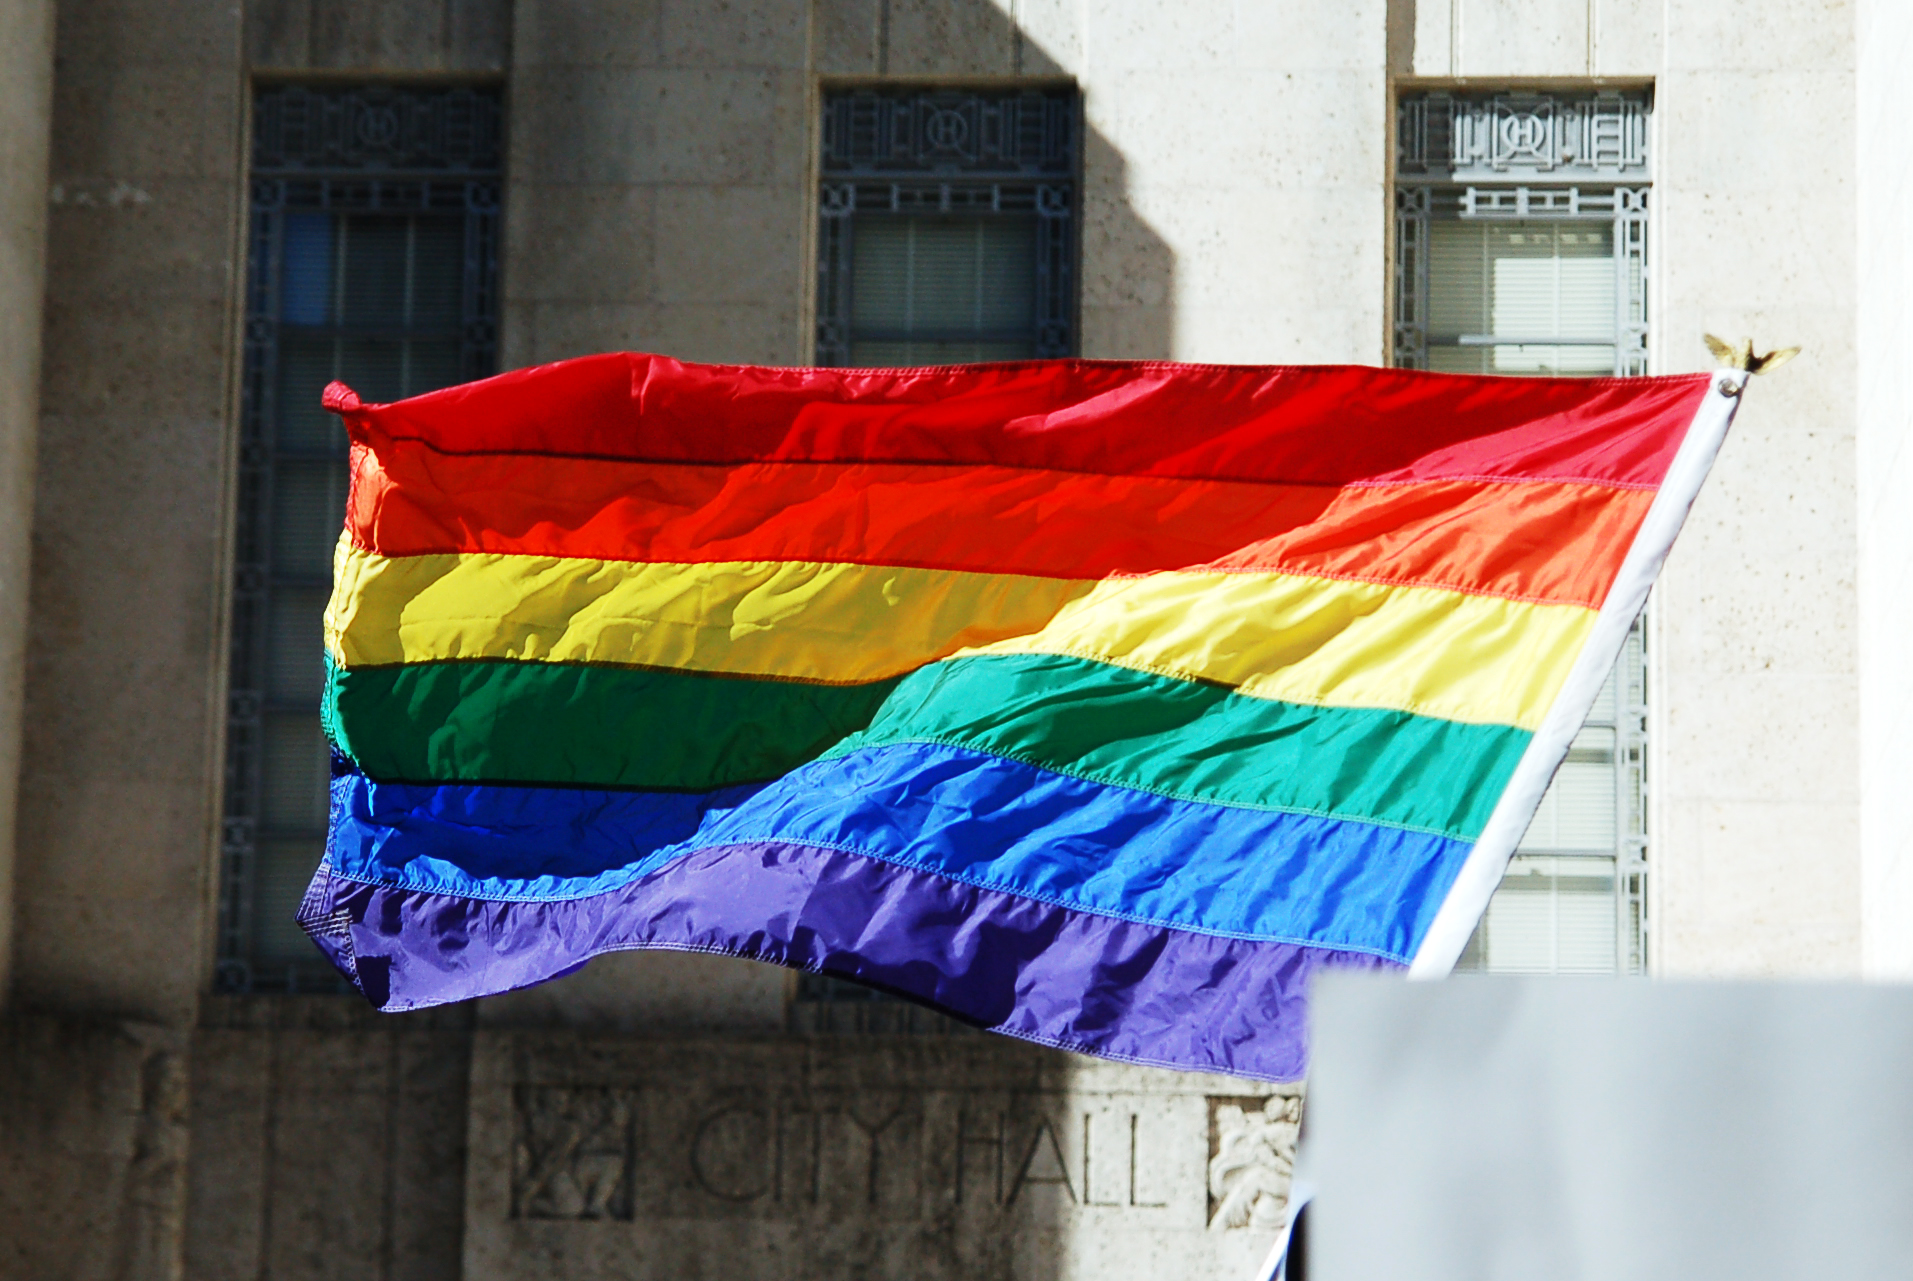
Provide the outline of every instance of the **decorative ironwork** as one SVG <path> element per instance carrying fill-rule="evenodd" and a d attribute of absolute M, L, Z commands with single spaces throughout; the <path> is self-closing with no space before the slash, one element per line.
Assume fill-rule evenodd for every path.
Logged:
<path fill-rule="evenodd" d="M 389 172 L 498 174 L 502 167 L 501 103 L 497 92 L 483 88 L 431 89 L 375 85 L 338 89 L 289 85 L 260 92 L 254 100 L 253 172 Z"/>
<path fill-rule="evenodd" d="M 1586 178 L 1621 183 L 1650 181 L 1650 98 L 1644 94 L 1602 92 L 1580 96 L 1508 93 L 1489 95 L 1434 93 L 1403 98 L 1398 110 L 1397 182 L 1482 183 Z"/>
<path fill-rule="evenodd" d="M 1428 250 L 1432 223 L 1446 219 L 1601 222 L 1611 227 L 1614 245 L 1616 317 L 1611 337 L 1552 341 L 1556 346 L 1613 346 L 1613 374 L 1630 377 L 1647 373 L 1649 188 L 1643 185 L 1651 171 L 1649 94 L 1604 92 L 1583 95 L 1430 93 L 1403 98 L 1398 110 L 1393 339 L 1396 365 L 1427 369 L 1430 341 L 1489 346 L 1524 338 L 1548 346 L 1547 339 L 1529 335 L 1432 336 L 1428 331 Z"/>
<path fill-rule="evenodd" d="M 275 477 L 281 465 L 347 465 L 344 448 L 289 444 L 279 439 L 280 347 L 284 313 L 282 291 L 288 219 L 300 215 L 429 215 L 462 226 L 463 247 L 457 337 L 457 378 L 488 376 L 495 369 L 500 193 L 499 97 L 491 90 L 279 86 L 258 91 L 250 200 L 228 704 L 217 987 L 223 991 L 331 991 L 341 982 L 315 954 L 311 963 L 257 966 L 255 906 L 261 842 L 288 834 L 267 829 L 265 807 L 266 729 L 269 715 L 318 710 L 274 699 L 268 685 L 274 593 L 326 588 L 329 581 L 277 562 L 273 524 Z M 392 337 L 386 328 L 338 324 L 327 332 L 377 342 Z"/>
<path fill-rule="evenodd" d="M 1046 89 L 986 91 L 912 90 L 855 90 L 829 96 L 824 107 L 815 361 L 820 365 L 846 365 L 851 359 L 856 228 L 870 219 L 909 215 L 1034 218 L 1036 225 L 1032 330 L 1024 336 L 1036 358 L 1074 355 L 1076 338 L 1077 100 L 1072 90 Z"/>
<path fill-rule="evenodd" d="M 1073 92 L 1058 89 L 979 92 L 929 89 L 897 91 L 859 90 L 830 95 L 823 108 L 822 171 L 827 178 L 925 174 L 1074 179 L 1076 172 L 1076 100 Z"/>

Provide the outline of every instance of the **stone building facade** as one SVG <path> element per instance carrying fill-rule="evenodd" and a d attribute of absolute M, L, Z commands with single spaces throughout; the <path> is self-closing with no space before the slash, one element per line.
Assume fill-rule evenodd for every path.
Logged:
<path fill-rule="evenodd" d="M 1610 938 L 1634 932 L 1636 963 L 1661 976 L 1906 976 L 1913 971 L 1913 853 L 1899 797 L 1913 762 L 1913 698 L 1904 653 L 1913 528 L 1906 379 L 1910 140 L 1893 84 L 1913 34 L 1897 0 L 1184 0 L 702 0 L 17 0 L 0 11 L 0 994 L 0 1275 L 30 1277 L 1114 1276 L 1247 1274 L 1280 1222 L 1298 1090 L 1100 1064 L 964 1033 L 747 963 L 669 954 L 611 956 L 556 984 L 466 1006 L 391 1018 L 274 970 L 264 928 L 234 914 L 269 891 L 236 864 L 233 769 L 247 572 L 260 269 L 263 103 L 273 91 L 475 93 L 498 105 L 498 156 L 458 181 L 492 185 L 490 267 L 497 294 L 453 328 L 499 369 L 626 347 L 709 361 L 810 364 L 830 341 L 832 183 L 828 110 L 844 94 L 1052 95 L 1070 108 L 1069 165 L 1048 177 L 970 172 L 1069 221 L 1030 340 L 1090 357 L 1286 363 L 1407 360 L 1413 331 L 1403 201 L 1421 198 L 1401 130 L 1422 101 L 1460 102 L 1531 151 L 1517 175 L 1447 173 L 1443 195 L 1474 212 L 1517 199 L 1540 248 L 1555 307 L 1598 258 L 1618 317 L 1603 336 L 1534 343 L 1492 322 L 1447 337 L 1517 364 L 1625 346 L 1655 374 L 1706 368 L 1702 331 L 1807 348 L 1783 373 L 1758 381 L 1657 593 L 1604 750 L 1623 768 Z M 1567 248 L 1539 202 L 1614 196 L 1649 191 L 1635 278 L 1620 240 Z M 1638 125 L 1638 169 L 1571 155 L 1533 151 L 1586 103 Z M 933 167 L 893 181 L 950 208 Z"/>

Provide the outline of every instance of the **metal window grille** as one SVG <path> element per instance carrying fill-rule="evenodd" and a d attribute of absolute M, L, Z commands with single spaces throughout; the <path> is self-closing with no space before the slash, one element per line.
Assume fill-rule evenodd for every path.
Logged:
<path fill-rule="evenodd" d="M 1581 95 L 1428 93 L 1404 98 L 1398 113 L 1395 205 L 1394 360 L 1403 367 L 1463 372 L 1543 375 L 1647 373 L 1651 99 L 1645 94 L 1603 93 Z M 1644 973 L 1647 967 L 1645 780 L 1646 673 L 1644 629 L 1637 623 L 1609 681 L 1552 784 L 1459 968 L 1514 973 Z"/>
<path fill-rule="evenodd" d="M 1608 93 L 1574 97 L 1529 94 L 1461 95 L 1436 93 L 1406 97 L 1399 106 L 1395 212 L 1394 356 L 1400 366 L 1458 372 L 1639 375 L 1647 372 L 1650 165 L 1648 96 Z"/>
<path fill-rule="evenodd" d="M 1069 89 L 974 90 L 859 90 L 830 94 L 824 105 L 819 211 L 818 292 L 815 360 L 821 365 L 908 365 L 1072 355 L 1076 345 L 1077 98 Z"/>
<path fill-rule="evenodd" d="M 342 377 L 370 400 L 392 399 L 491 374 L 495 366 L 502 115 L 498 93 L 488 88 L 273 86 L 256 91 L 251 176 L 217 986 L 224 991 L 331 991 L 341 983 L 291 923 L 301 892 L 324 846 L 330 764 L 318 718 L 323 668 L 320 616 L 327 596 L 347 481 L 346 440 L 317 402 L 327 380 Z"/>

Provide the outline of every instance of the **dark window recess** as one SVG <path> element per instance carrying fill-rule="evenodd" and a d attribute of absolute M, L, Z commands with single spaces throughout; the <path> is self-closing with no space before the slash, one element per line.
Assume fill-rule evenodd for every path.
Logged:
<path fill-rule="evenodd" d="M 495 372 L 501 139 L 499 95 L 485 88 L 260 88 L 255 100 L 223 845 L 218 985 L 224 991 L 331 991 L 342 984 L 293 921 L 296 907 L 324 848 L 330 760 L 318 716 L 325 671 L 321 624 L 346 497 L 347 441 L 336 420 L 319 407 L 325 383 L 341 378 L 370 401 L 392 401 Z"/>
<path fill-rule="evenodd" d="M 824 106 L 816 357 L 820 365 L 876 366 L 929 365 L 1065 356 L 1076 352 L 1077 100 L 1072 90 L 857 90 L 830 95 Z"/>

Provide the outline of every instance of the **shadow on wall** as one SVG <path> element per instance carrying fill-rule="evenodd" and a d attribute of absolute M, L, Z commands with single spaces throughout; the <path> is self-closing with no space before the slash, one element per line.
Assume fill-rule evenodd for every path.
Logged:
<path fill-rule="evenodd" d="M 700 18 L 699 50 L 674 67 L 638 18 L 600 14 L 596 3 L 521 0 L 516 4 L 504 272 L 503 367 L 519 367 L 603 351 L 646 350 L 699 361 L 802 365 L 814 361 L 816 90 L 819 84 L 968 85 L 1066 81 L 1073 71 L 1068 54 L 1044 48 L 988 0 L 821 0 L 811 6 L 767 4 L 754 16 L 718 10 Z M 1173 348 L 1173 251 L 1130 205 L 1126 159 L 1093 122 L 1110 106 L 1092 93 L 1087 103 L 1079 222 L 1080 352 L 1094 358 L 1169 358 Z"/>

